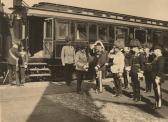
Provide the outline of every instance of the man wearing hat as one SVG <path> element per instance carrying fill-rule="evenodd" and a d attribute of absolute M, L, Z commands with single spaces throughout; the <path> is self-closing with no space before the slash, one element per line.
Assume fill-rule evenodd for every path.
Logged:
<path fill-rule="evenodd" d="M 131 67 L 131 57 L 130 48 L 128 47 L 124 47 L 124 52 L 125 60 L 125 64 L 123 76 L 124 80 L 124 87 L 125 89 L 129 88 L 130 84 L 131 83 L 129 74 Z"/>
<path fill-rule="evenodd" d="M 13 85 L 12 81 L 13 83 L 13 73 L 15 75 L 16 85 L 19 85 L 19 68 L 18 63 L 19 59 L 21 56 L 18 49 L 19 43 L 17 42 L 15 42 L 9 50 L 8 65 L 9 63 L 8 69 L 9 67 L 9 76 L 8 74 L 9 82 L 12 86 Z"/>
<path fill-rule="evenodd" d="M 121 49 L 124 48 L 120 45 L 118 44 L 120 43 L 115 43 L 115 47 L 114 49 L 115 53 L 113 57 L 113 65 L 111 67 L 111 72 L 113 73 L 114 83 L 115 89 L 116 91 L 115 96 L 118 97 L 116 96 L 121 96 L 122 94 L 122 85 L 121 81 L 123 74 L 125 64 L 124 57 L 125 59 L 123 52 L 122 54 Z"/>
<path fill-rule="evenodd" d="M 64 74 L 65 80 L 68 86 L 69 85 L 71 84 L 73 69 L 74 69 L 75 57 L 75 50 L 73 46 L 71 44 L 71 39 L 68 35 L 65 39 L 65 40 L 67 44 L 64 46 L 63 47 L 61 53 L 61 57 L 62 65 L 64 68 Z"/>
<path fill-rule="evenodd" d="M 161 108 L 162 104 L 162 96 L 161 85 L 164 79 L 163 78 L 163 74 L 165 61 L 163 56 L 162 55 L 161 49 L 156 49 L 155 48 L 154 53 L 156 56 L 156 57 L 152 63 L 152 76 L 153 88 L 155 96 L 155 103 L 154 108 Z"/>
<path fill-rule="evenodd" d="M 106 65 L 108 61 L 108 55 L 106 54 L 104 46 L 101 41 L 96 41 L 95 44 L 95 48 L 96 52 L 95 57 L 95 62 L 96 66 L 95 64 L 96 78 L 96 93 L 99 93 L 103 92 L 102 81 L 103 76 L 103 72 L 107 71 L 106 70 Z"/>
<path fill-rule="evenodd" d="M 84 76 L 88 70 L 89 67 L 88 60 L 85 47 L 84 45 L 80 45 L 79 50 L 76 52 L 75 57 L 75 63 L 77 74 L 77 93 L 81 93 L 81 87 Z"/>
<path fill-rule="evenodd" d="M 143 69 L 142 71 L 143 67 L 142 69 L 143 63 L 142 65 L 143 61 L 141 61 L 141 59 L 139 55 L 140 52 L 138 47 L 134 46 L 136 47 L 133 47 L 131 51 L 132 55 L 131 60 L 132 60 L 131 65 L 130 75 L 132 84 L 133 92 L 133 100 L 136 102 L 141 100 L 140 91 L 140 79 L 143 75 Z"/>

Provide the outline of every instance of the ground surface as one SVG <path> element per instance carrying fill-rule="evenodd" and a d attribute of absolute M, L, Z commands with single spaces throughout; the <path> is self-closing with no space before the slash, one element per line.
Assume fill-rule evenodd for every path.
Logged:
<path fill-rule="evenodd" d="M 141 102 L 133 102 L 130 95 L 131 89 L 123 91 L 124 96 L 117 98 L 112 96 L 111 82 L 107 79 L 104 83 L 104 92 L 100 94 L 96 94 L 94 90 L 95 84 L 86 81 L 83 83 L 83 87 L 84 91 L 83 94 L 76 94 L 76 82 L 74 81 L 71 86 L 66 86 L 64 82 L 36 82 L 26 83 L 25 86 L 20 87 L 5 85 L 0 85 L 0 122 L 168 122 L 168 80 L 163 85 L 163 109 L 153 110 L 150 105 L 154 102 L 153 93 L 143 93 L 144 83 L 141 83 L 142 88 L 141 92 L 143 97 Z"/>

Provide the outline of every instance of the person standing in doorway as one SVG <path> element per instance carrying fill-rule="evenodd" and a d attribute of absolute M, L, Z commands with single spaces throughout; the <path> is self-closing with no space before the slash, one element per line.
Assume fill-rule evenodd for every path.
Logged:
<path fill-rule="evenodd" d="M 70 37 L 69 36 L 65 38 L 66 44 L 67 45 L 63 46 L 61 53 L 61 57 L 62 65 L 64 68 L 64 74 L 65 80 L 67 85 L 70 85 L 72 80 L 72 74 L 74 69 L 75 57 L 75 50 L 73 46 L 71 45 L 71 41 L 72 41 Z"/>

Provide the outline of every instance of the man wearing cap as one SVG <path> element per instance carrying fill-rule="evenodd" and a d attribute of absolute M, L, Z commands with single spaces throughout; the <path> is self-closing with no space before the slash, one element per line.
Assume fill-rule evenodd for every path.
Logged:
<path fill-rule="evenodd" d="M 124 87 L 125 89 L 129 88 L 130 84 L 131 83 L 129 74 L 131 67 L 131 57 L 130 48 L 128 47 L 124 47 L 124 52 L 125 60 L 125 64 L 123 76 L 124 80 Z"/>
<path fill-rule="evenodd" d="M 149 48 L 145 48 L 145 55 L 146 59 L 144 71 L 145 81 L 146 87 L 145 88 L 145 92 L 151 92 L 152 86 L 152 61 L 153 61 L 155 57 L 155 53 L 154 55 L 153 50 L 149 50 Z"/>
<path fill-rule="evenodd" d="M 132 84 L 133 92 L 133 100 L 136 102 L 141 100 L 140 91 L 140 80 L 139 78 L 143 76 L 143 72 L 141 68 L 142 64 L 140 63 L 144 62 L 139 60 L 141 60 L 139 56 L 139 48 L 137 47 L 133 47 L 131 51 L 132 55 L 131 60 L 132 60 L 131 65 L 130 75 Z"/>
<path fill-rule="evenodd" d="M 154 108 L 161 108 L 162 104 L 162 98 L 161 83 L 162 83 L 164 79 L 163 78 L 163 73 L 165 61 L 163 55 L 162 57 L 162 53 L 160 49 L 156 49 L 155 48 L 154 53 L 156 56 L 156 57 L 152 63 L 152 76 L 153 88 L 155 96 L 155 103 Z"/>
<path fill-rule="evenodd" d="M 122 85 L 121 81 L 123 74 L 125 64 L 124 59 L 124 55 L 121 51 L 121 47 L 122 48 L 119 44 L 115 44 L 115 48 L 114 49 L 115 53 L 113 57 L 113 65 L 111 67 L 111 72 L 113 73 L 114 83 L 115 89 L 116 91 L 115 96 L 118 97 L 116 96 L 121 96 L 122 94 Z"/>
<path fill-rule="evenodd" d="M 96 61 L 95 65 L 96 64 L 95 68 L 96 74 L 96 93 L 98 93 L 103 92 L 102 81 L 103 76 L 103 72 L 107 71 L 106 70 L 106 65 L 108 61 L 108 55 L 106 54 L 104 46 L 101 41 L 96 41 L 95 44 L 95 48 L 96 52 L 95 57 L 95 63 Z"/>
<path fill-rule="evenodd" d="M 66 37 L 65 40 L 67 44 L 64 46 L 63 47 L 61 52 L 61 56 L 62 66 L 64 66 L 64 74 L 65 80 L 68 86 L 69 85 L 71 84 L 73 69 L 74 69 L 75 57 L 75 50 L 73 46 L 71 44 L 71 39 L 70 37 Z"/>
<path fill-rule="evenodd" d="M 76 51 L 75 58 L 75 63 L 77 74 L 77 93 L 81 93 L 81 86 L 84 76 L 88 70 L 89 67 L 88 60 L 85 48 L 84 44 L 83 46 L 82 44 L 77 52 Z"/>
<path fill-rule="evenodd" d="M 19 52 L 18 47 L 19 44 L 16 42 L 15 44 L 14 42 L 12 48 L 9 49 L 9 54 L 8 61 L 9 67 L 8 65 L 9 71 L 9 76 L 8 74 L 9 82 L 12 86 L 13 85 L 12 81 L 13 81 L 12 77 L 13 79 L 13 73 L 15 75 L 16 85 L 19 85 L 19 70 L 18 61 L 21 56 Z"/>

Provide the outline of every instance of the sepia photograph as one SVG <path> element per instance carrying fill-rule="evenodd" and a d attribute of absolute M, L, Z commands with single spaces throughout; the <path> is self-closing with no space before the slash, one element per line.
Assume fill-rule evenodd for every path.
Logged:
<path fill-rule="evenodd" d="M 168 0 L 0 0 L 0 122 L 168 122 L 168 13 Z"/>

